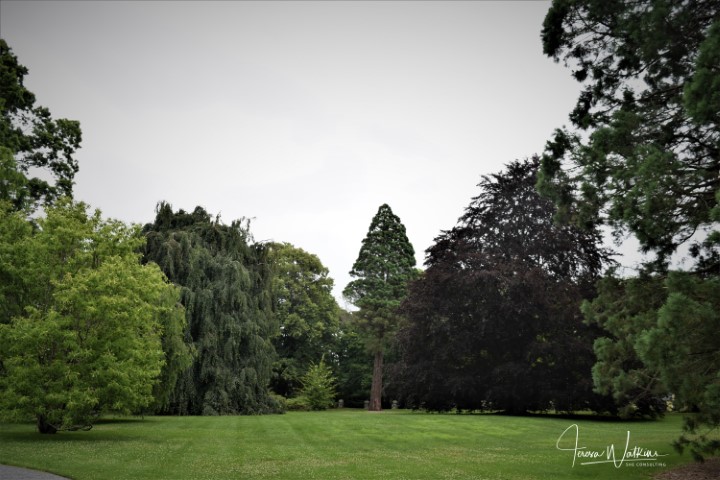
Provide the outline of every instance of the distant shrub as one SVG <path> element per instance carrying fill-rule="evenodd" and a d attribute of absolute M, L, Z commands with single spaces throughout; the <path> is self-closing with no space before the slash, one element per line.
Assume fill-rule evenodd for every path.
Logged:
<path fill-rule="evenodd" d="M 310 404 L 307 398 L 303 395 L 287 399 L 286 398 L 287 411 L 307 411 L 311 410 Z"/>
<path fill-rule="evenodd" d="M 276 413 L 280 414 L 284 413 L 288 411 L 288 399 L 287 399 L 281 395 L 271 392 L 269 396 L 269 411 L 272 413 Z"/>
<path fill-rule="evenodd" d="M 323 358 L 320 363 L 312 365 L 302 379 L 303 388 L 302 392 L 302 396 L 306 398 L 309 405 L 312 410 L 324 410 L 333 406 L 335 402 L 335 382 L 330 367 L 325 364 Z"/>

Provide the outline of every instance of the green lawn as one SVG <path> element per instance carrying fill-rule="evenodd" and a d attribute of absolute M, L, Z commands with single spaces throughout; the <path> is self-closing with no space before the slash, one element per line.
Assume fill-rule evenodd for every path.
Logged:
<path fill-rule="evenodd" d="M 620 422 L 538 417 L 523 418 L 492 415 L 445 415 L 392 411 L 372 413 L 361 410 L 344 409 L 325 412 L 301 412 L 270 416 L 186 417 L 147 417 L 143 419 L 107 419 L 88 432 L 67 432 L 54 435 L 38 435 L 31 424 L 0 424 L 0 463 L 36 468 L 77 479 L 247 479 L 251 478 L 314 479 L 535 479 L 647 478 L 674 465 L 691 462 L 688 454 L 681 456 L 674 452 L 669 442 L 680 433 L 681 418 L 675 414 L 655 422 Z M 555 445 L 562 432 L 573 424 L 579 425 L 579 446 L 605 453 L 607 446 L 614 443 L 618 461 L 622 458 L 628 429 L 631 433 L 630 449 L 637 446 L 668 455 L 659 459 L 666 466 L 646 467 L 627 462 L 617 469 L 612 464 L 580 465 L 581 458 L 572 467 L 573 451 L 559 451 Z M 571 429 L 561 443 L 561 447 L 573 448 L 576 434 Z"/>

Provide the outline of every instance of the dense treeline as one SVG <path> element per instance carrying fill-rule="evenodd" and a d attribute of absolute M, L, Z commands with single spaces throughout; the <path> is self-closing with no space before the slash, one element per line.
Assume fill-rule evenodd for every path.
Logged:
<path fill-rule="evenodd" d="M 288 405 L 280 396 L 307 400 L 310 408 L 325 408 L 337 397 L 357 406 L 370 397 L 374 411 L 392 397 L 411 407 L 438 410 L 501 410 L 506 412 L 594 410 L 629 417 L 656 417 L 669 408 L 691 411 L 677 447 L 691 446 L 696 456 L 720 450 L 720 442 L 708 434 L 720 428 L 720 264 L 720 106 L 720 2 L 555 0 L 544 21 L 542 39 L 545 55 L 570 65 L 583 90 L 570 117 L 573 127 L 556 130 L 542 157 L 508 164 L 506 170 L 485 177 L 457 226 L 440 234 L 427 252 L 425 272 L 415 270 L 414 250 L 398 217 L 384 204 L 373 219 L 344 293 L 359 311 L 341 312 L 331 294 L 332 282 L 319 258 L 291 245 L 254 243 L 247 223 L 236 220 L 226 225 L 199 206 L 191 214 L 160 202 L 154 222 L 141 228 L 102 218 L 71 198 L 81 131 L 77 122 L 52 118 L 22 84 L 27 71 L 0 39 L 0 396 L 0 415 L 14 419 L 34 418 L 41 432 L 88 427 L 103 412 L 186 414 L 263 413 L 281 411 Z M 633 278 L 621 277 L 601 244 L 600 227 L 611 226 L 618 241 L 630 232 L 652 257 Z M 688 242 L 693 263 L 686 271 L 672 271 L 670 258 Z"/>
<path fill-rule="evenodd" d="M 357 392 L 354 358 L 365 352 L 355 346 L 354 337 L 340 328 L 340 310 L 331 292 L 333 281 L 317 257 L 287 243 L 253 243 L 248 224 L 236 220 L 227 226 L 200 207 L 189 213 L 182 210 L 174 212 L 168 203 L 159 203 L 155 222 L 145 226 L 143 232 L 147 239 L 143 252 L 144 261 L 157 263 L 170 280 L 180 287 L 180 301 L 185 308 L 187 320 L 185 339 L 191 346 L 195 356 L 192 366 L 181 373 L 159 412 L 169 414 L 194 414 L 198 415 L 271 413 L 283 411 L 286 403 L 276 395 L 287 398 L 302 397 L 306 394 L 303 382 L 309 371 L 325 365 L 334 370 L 334 377 L 348 379 L 338 384 L 340 391 L 351 396 L 366 396 Z"/>

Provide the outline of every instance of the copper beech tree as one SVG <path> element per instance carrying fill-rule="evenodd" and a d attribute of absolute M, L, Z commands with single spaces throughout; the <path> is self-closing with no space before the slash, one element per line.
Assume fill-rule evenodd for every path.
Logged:
<path fill-rule="evenodd" d="M 480 195 L 473 199 L 456 227 L 441 234 L 427 251 L 426 270 L 422 278 L 412 283 L 403 309 L 407 322 L 398 335 L 400 360 L 394 369 L 394 382 L 408 405 L 436 410 L 466 410 L 493 409 L 515 414 L 552 408 L 565 411 L 591 408 L 597 410 L 612 409 L 612 400 L 593 394 L 591 370 L 594 359 L 592 347 L 597 330 L 582 323 L 580 302 L 593 296 L 595 283 L 608 260 L 608 253 L 601 246 L 601 233 L 553 223 L 554 206 L 549 200 L 541 198 L 534 187 L 540 159 L 511 162 L 505 171 L 483 178 Z"/>

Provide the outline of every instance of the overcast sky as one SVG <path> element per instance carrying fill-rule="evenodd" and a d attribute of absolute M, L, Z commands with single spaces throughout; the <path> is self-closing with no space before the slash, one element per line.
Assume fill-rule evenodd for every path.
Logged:
<path fill-rule="evenodd" d="M 251 230 L 256 240 L 287 241 L 319 256 L 335 280 L 338 300 L 374 213 L 387 202 L 406 227 L 420 266 L 426 250 L 441 230 L 451 228 L 476 193 L 481 176 L 499 171 L 506 162 L 540 153 L 554 129 L 566 123 L 580 89 L 567 68 L 542 55 L 540 31 L 548 1 L 397 1 L 272 1 L 252 2 L 18 1 L 0 0 L 0 33 L 29 71 L 25 84 L 56 117 L 80 120 L 83 135 L 74 195 L 111 217 L 138 224 L 153 221 L 156 202 L 163 200 L 188 211 L 199 205 L 228 222 L 239 217 L 252 218 Z"/>

